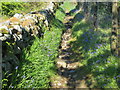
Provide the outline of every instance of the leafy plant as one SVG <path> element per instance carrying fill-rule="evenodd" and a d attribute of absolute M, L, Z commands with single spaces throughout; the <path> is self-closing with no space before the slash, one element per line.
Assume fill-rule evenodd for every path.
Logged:
<path fill-rule="evenodd" d="M 52 26 L 51 30 L 42 30 L 44 31 L 44 35 L 43 38 L 38 38 L 36 37 L 34 41 L 33 39 L 33 43 L 30 48 L 31 49 L 27 49 L 27 48 L 23 50 L 22 60 L 21 65 L 17 69 L 19 70 L 15 70 L 15 74 L 13 74 L 12 80 L 10 85 L 9 88 L 48 88 L 50 87 L 49 82 L 50 84 L 50 77 L 54 75 L 56 71 L 55 65 L 54 63 L 57 57 L 58 53 L 58 48 L 61 40 L 61 36 L 64 29 L 64 25 L 58 20 L 57 19 L 53 19 L 53 21 L 51 25 Z M 57 26 L 56 27 L 56 22 L 59 25 Z M 45 27 L 44 29 L 46 29 Z"/>
<path fill-rule="evenodd" d="M 1 6 L 2 11 L 2 15 L 6 15 L 13 16 L 16 12 L 16 10 L 22 10 L 23 8 L 22 3 L 17 3 L 19 2 L 15 3 L 17 2 L 3 2 Z"/>
<path fill-rule="evenodd" d="M 0 3 L 1 9 L 0 7 L 1 15 L 6 16 L 12 16 L 16 13 L 21 13 L 25 14 L 31 12 L 31 11 L 35 11 L 39 10 L 43 7 L 45 7 L 43 6 L 47 4 L 46 3 L 40 2 L 26 2 L 28 3 L 24 2 L 2 2 Z"/>
<path fill-rule="evenodd" d="M 110 49 L 110 33 L 111 29 L 99 28 L 98 31 L 94 31 L 91 27 L 91 24 L 90 24 L 83 19 L 79 22 L 75 23 L 72 29 L 73 30 L 72 34 L 72 38 L 76 38 L 76 40 L 71 42 L 72 46 L 73 52 L 79 53 L 80 52 L 84 55 L 84 59 L 80 62 L 91 72 L 88 72 L 94 76 L 91 77 L 95 80 L 94 84 L 96 85 L 92 86 L 89 87 L 93 88 L 118 88 L 117 81 L 116 83 L 119 73 L 117 72 L 118 64 L 118 59 L 114 56 L 111 54 Z M 92 82 L 92 80 L 90 79 L 88 79 L 88 82 Z M 105 21 L 104 23 L 103 21 L 102 24 L 106 25 Z M 77 49 L 80 48 L 81 48 L 81 50 Z"/>

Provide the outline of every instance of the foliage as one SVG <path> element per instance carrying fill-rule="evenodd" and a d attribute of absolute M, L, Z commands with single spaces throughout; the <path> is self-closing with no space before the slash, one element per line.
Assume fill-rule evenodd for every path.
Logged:
<path fill-rule="evenodd" d="M 60 21 L 63 21 L 65 16 L 65 14 L 64 10 L 60 7 L 59 7 L 56 12 L 55 15 Z"/>
<path fill-rule="evenodd" d="M 92 74 L 91 79 L 88 79 L 88 86 L 92 88 L 118 88 L 117 81 L 120 75 L 119 74 L 117 71 L 118 65 L 118 58 L 115 58 L 117 57 L 111 55 L 110 48 L 110 35 L 111 29 L 109 28 L 99 28 L 98 31 L 94 31 L 92 28 L 91 24 L 87 22 L 83 19 L 79 22 L 75 23 L 72 29 L 73 30 L 72 37 L 75 38 L 76 38 L 76 40 L 71 42 L 72 46 L 72 48 L 73 52 L 78 53 L 82 53 L 83 57 L 84 57 L 82 61 L 81 59 L 81 63 L 85 65 L 84 66 L 89 72 L 89 74 Z M 94 83 L 94 86 L 90 86 L 90 85 Z M 104 22 L 102 22 L 105 24 L 108 24 Z M 87 77 L 87 74 L 86 75 Z"/>
<path fill-rule="evenodd" d="M 58 52 L 58 48 L 61 40 L 61 36 L 62 32 L 64 29 L 64 27 L 62 23 L 56 19 L 54 19 L 52 25 L 52 29 L 51 27 L 50 31 L 46 30 L 44 30 L 44 37 L 39 39 L 39 38 L 36 37 L 32 45 L 29 49 L 25 49 L 23 50 L 22 61 L 21 65 L 19 67 L 17 66 L 15 73 L 14 75 L 13 73 L 12 81 L 11 85 L 8 87 L 13 88 L 13 87 L 16 88 L 47 88 L 51 87 L 49 85 L 50 81 L 50 77 L 54 75 L 55 73 L 54 71 L 56 70 L 55 67 L 54 63 L 56 58 L 57 58 Z M 56 22 L 57 24 L 59 26 L 56 26 Z"/>
<path fill-rule="evenodd" d="M 70 2 L 65 1 L 64 4 L 61 5 L 57 10 L 55 15 L 59 20 L 63 22 L 64 18 L 65 18 L 65 14 L 66 12 L 64 11 L 68 11 L 68 12 L 74 8 L 75 8 L 75 4 L 74 4 Z"/>
<path fill-rule="evenodd" d="M 71 12 L 69 11 L 75 8 L 75 4 L 73 4 L 73 3 L 66 0 L 62 6 L 61 4 L 61 9 L 62 7 L 64 11 Z"/>
<path fill-rule="evenodd" d="M 12 2 L 3 2 L 1 6 L 2 11 L 2 15 L 6 15 L 13 16 L 16 12 L 16 10 L 22 10 L 23 8 L 22 3 L 18 3 L 14 2 L 10 3 Z"/>
<path fill-rule="evenodd" d="M 87 71 L 86 75 L 84 76 L 88 76 L 88 74 L 92 74 L 91 75 L 90 79 L 87 79 L 85 83 L 91 88 L 117 88 L 119 87 L 117 83 L 120 77 L 120 75 L 118 71 L 118 61 L 119 59 L 112 55 L 111 56 L 110 47 L 110 38 L 111 28 L 110 30 L 111 24 L 111 19 L 109 11 L 106 10 L 109 10 L 105 8 L 106 4 L 101 4 L 101 6 L 98 13 L 98 20 L 100 21 L 99 25 L 100 25 L 97 31 L 94 31 L 92 26 L 91 23 L 87 22 L 82 18 L 73 25 L 72 31 L 72 35 L 73 41 L 71 41 L 72 51 L 77 54 L 79 55 L 81 52 L 81 55 L 77 57 L 83 65 Z M 69 11 L 74 8 L 70 2 L 65 2 L 57 11 L 55 15 L 56 16 L 54 20 L 52 22 L 52 26 L 50 30 L 51 31 L 45 30 L 44 29 L 44 34 L 43 38 L 40 38 L 40 39 L 36 37 L 34 41 L 33 39 L 33 44 L 23 50 L 22 58 L 21 60 L 22 62 L 20 66 L 16 66 L 15 71 L 12 78 L 11 83 L 9 87 L 12 88 L 48 88 L 50 87 L 49 82 L 50 84 L 50 77 L 54 77 L 56 73 L 55 61 L 58 55 L 58 48 L 60 44 L 62 32 L 64 29 L 62 22 L 65 16 L 65 11 Z M 78 16 L 80 17 L 84 17 L 83 12 L 79 12 Z M 7 79 L 3 79 L 4 82 L 8 81 Z M 80 59 L 82 55 L 83 59 Z M 93 86 L 90 85 L 94 84 L 93 85 Z M 7 11 L 6 9 L 5 12 Z M 76 14 L 75 17 L 77 16 Z"/>
<path fill-rule="evenodd" d="M 25 13 L 23 14 L 30 12 L 32 10 L 40 10 L 43 6 L 44 5 L 46 4 L 42 2 L 26 2 L 28 3 L 22 2 L 2 2 L 0 3 L 1 7 L 0 9 L 2 12 L 0 13 L 4 16 L 7 15 L 8 16 L 12 16 L 16 13 Z"/>

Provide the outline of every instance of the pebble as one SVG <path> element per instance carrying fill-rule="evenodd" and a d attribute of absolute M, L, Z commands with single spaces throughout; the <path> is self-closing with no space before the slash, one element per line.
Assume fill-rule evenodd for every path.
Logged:
<path fill-rule="evenodd" d="M 4 35 L 3 37 L 0 37 L 1 42 L 2 41 L 5 41 L 7 39 Z"/>
<path fill-rule="evenodd" d="M 20 18 L 24 15 L 17 13 L 12 17 Z"/>
<path fill-rule="evenodd" d="M 73 69 L 77 68 L 78 65 L 74 65 L 68 64 L 67 67 L 69 69 Z"/>
<path fill-rule="evenodd" d="M 66 64 L 65 61 L 59 60 L 57 62 L 58 67 L 61 67 L 66 68 Z"/>
<path fill-rule="evenodd" d="M 61 84 L 62 83 L 58 83 L 59 87 Z"/>
<path fill-rule="evenodd" d="M 0 32 L 0 37 L 3 36 L 2 32 L 1 34 Z"/>
<path fill-rule="evenodd" d="M 10 34 L 3 34 L 5 35 L 3 36 L 10 37 Z"/>
<path fill-rule="evenodd" d="M 19 30 L 17 31 L 22 32 L 22 30 L 19 25 L 13 25 L 14 29 Z"/>

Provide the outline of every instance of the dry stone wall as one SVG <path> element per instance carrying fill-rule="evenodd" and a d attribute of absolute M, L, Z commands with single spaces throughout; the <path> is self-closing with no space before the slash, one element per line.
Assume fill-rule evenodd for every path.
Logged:
<path fill-rule="evenodd" d="M 25 15 L 19 14 L 17 13 L 12 17 L 8 20 L 4 22 L 0 23 L 0 39 L 2 42 L 2 69 L 3 73 L 6 72 L 11 73 L 14 68 L 20 64 L 22 49 L 30 45 L 31 40 L 33 40 L 35 36 L 41 37 L 43 35 L 42 31 L 42 27 L 46 27 L 50 28 L 49 25 L 49 24 L 51 20 L 54 16 L 54 13 L 57 8 L 60 4 L 59 3 L 51 2 L 50 2 L 48 6 L 43 10 L 39 11 L 31 12 Z M 4 75 L 2 75 L 3 77 L 4 79 Z"/>

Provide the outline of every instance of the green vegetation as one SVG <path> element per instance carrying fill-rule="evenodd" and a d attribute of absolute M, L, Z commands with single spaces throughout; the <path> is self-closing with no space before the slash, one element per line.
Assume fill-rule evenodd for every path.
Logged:
<path fill-rule="evenodd" d="M 93 88 L 118 88 L 117 81 L 117 80 L 120 76 L 118 72 L 117 73 L 118 63 L 118 58 L 115 58 L 117 57 L 111 55 L 110 48 L 110 38 L 109 38 L 111 30 L 110 28 L 100 28 L 96 31 L 94 31 L 91 25 L 91 23 L 87 22 L 83 19 L 82 20 L 74 24 L 73 28 L 72 29 L 72 38 L 76 39 L 75 40 L 71 42 L 73 52 L 77 53 L 78 54 L 82 54 L 78 56 L 78 58 L 83 65 L 86 70 L 88 71 L 85 71 L 85 75 L 91 74 L 90 80 L 89 78 L 87 82 L 89 87 L 91 85 L 93 84 L 94 85 L 90 87 Z M 103 22 L 105 26 L 105 24 L 107 23 Z M 81 59 L 81 57 L 82 55 L 83 59 Z"/>
<path fill-rule="evenodd" d="M 16 13 L 20 13 L 24 14 L 28 13 L 32 11 L 36 11 L 41 9 L 45 7 L 47 3 L 43 2 L 26 2 L 28 3 L 24 2 L 0 2 L 0 13 L 2 17 L 2 19 L 7 19 L 7 18 L 12 16 Z"/>
<path fill-rule="evenodd" d="M 39 38 L 37 37 L 32 41 L 32 45 L 30 45 L 26 48 L 23 51 L 21 58 L 21 64 L 15 68 L 14 72 L 12 73 L 12 77 L 10 82 L 6 79 L 3 80 L 4 84 L 3 83 L 3 87 L 8 87 L 7 85 L 7 81 L 9 84 L 9 88 L 49 88 L 50 86 L 50 77 L 55 75 L 56 73 L 55 61 L 58 55 L 58 51 L 61 39 L 61 37 L 62 33 L 65 28 L 63 24 L 60 20 L 64 20 L 60 19 L 61 13 L 64 16 L 66 16 L 59 11 L 58 11 L 56 16 L 52 21 L 50 30 L 46 30 L 48 29 L 45 27 L 43 27 L 44 36 Z"/>
<path fill-rule="evenodd" d="M 73 2 L 66 2 L 68 1 L 64 2 L 64 3 L 62 6 L 61 4 L 61 8 L 65 11 L 69 12 L 73 9 L 75 8 L 75 4 L 71 3 Z"/>
<path fill-rule="evenodd" d="M 65 13 L 63 9 L 60 7 L 59 7 L 56 12 L 55 15 L 60 21 L 63 21 L 65 17 Z"/>
<path fill-rule="evenodd" d="M 12 73 L 12 77 L 10 83 L 7 79 L 3 79 L 4 82 L 3 87 L 7 87 L 7 81 L 9 84 L 9 88 L 50 88 L 50 82 L 51 82 L 50 78 L 58 75 L 56 69 L 55 62 L 57 58 L 58 54 L 58 51 L 61 40 L 62 33 L 65 28 L 64 24 L 63 23 L 65 16 L 65 11 L 69 13 L 70 14 L 75 15 L 72 22 L 73 22 L 72 31 L 72 38 L 70 42 L 72 51 L 75 55 L 71 56 L 70 58 L 80 62 L 81 66 L 77 68 L 78 70 L 77 74 L 78 76 L 76 81 L 79 80 L 83 80 L 82 76 L 89 78 L 85 80 L 85 85 L 86 83 L 87 87 L 94 88 L 119 88 L 119 84 L 120 76 L 119 71 L 118 73 L 119 65 L 118 64 L 120 59 L 115 56 L 111 55 L 110 40 L 112 23 L 112 18 L 109 11 L 105 10 L 105 8 L 103 9 L 99 9 L 98 12 L 98 16 L 96 22 L 98 19 L 99 23 L 98 27 L 95 31 L 94 29 L 92 21 L 88 21 L 84 19 L 84 10 L 76 14 L 71 10 L 75 10 L 75 5 L 70 2 L 66 2 L 58 8 L 55 14 L 55 18 L 52 21 L 50 30 L 46 30 L 48 29 L 46 27 L 42 28 L 44 34 L 42 38 L 35 37 L 31 45 L 24 49 L 22 55 L 21 60 L 21 64 L 15 68 L 14 72 Z M 12 3 L 4 2 L 6 3 L 2 3 L 3 15 L 11 16 L 15 14 L 16 13 L 21 13 L 25 11 L 25 13 L 30 12 L 30 11 L 35 9 L 35 11 L 40 4 L 41 6 L 41 3 L 37 4 L 27 3 L 23 3 L 23 2 L 11 4 Z M 25 7 L 30 7 L 29 9 L 25 9 Z M 80 75 L 82 71 L 83 75 Z M 38 8 L 39 11 L 41 9 L 39 8 Z M 92 13 L 90 12 L 90 14 L 94 14 Z M 33 5 L 34 7 L 30 6 Z"/>
<path fill-rule="evenodd" d="M 58 17 L 59 20 L 63 22 L 64 18 L 65 18 L 65 14 L 66 12 L 64 11 L 71 12 L 69 11 L 75 8 L 75 4 L 74 4 L 70 2 L 64 2 L 64 4 L 59 7 L 56 12 L 55 16 Z"/>
<path fill-rule="evenodd" d="M 17 11 L 19 13 L 23 8 L 22 3 L 18 3 L 14 2 L 10 3 L 11 2 L 5 2 L 3 3 L 2 3 L 1 7 L 2 11 L 1 9 L 2 13 L 1 11 L 2 15 L 4 15 L 13 16 Z"/>
<path fill-rule="evenodd" d="M 58 53 L 58 49 L 61 39 L 61 35 L 64 28 L 63 24 L 58 21 L 59 20 L 54 19 L 52 25 L 51 31 L 45 30 L 44 35 L 44 37 L 39 39 L 39 38 L 36 37 L 32 45 L 29 49 L 24 49 L 22 57 L 22 61 L 20 67 L 16 67 L 16 72 L 13 76 L 12 82 L 10 86 L 8 87 L 21 88 L 49 88 L 50 86 L 49 87 L 50 80 L 50 76 L 53 76 L 55 73 L 55 69 L 56 69 L 54 64 L 55 60 L 57 57 Z M 56 22 L 57 24 L 59 26 L 56 26 Z"/>

